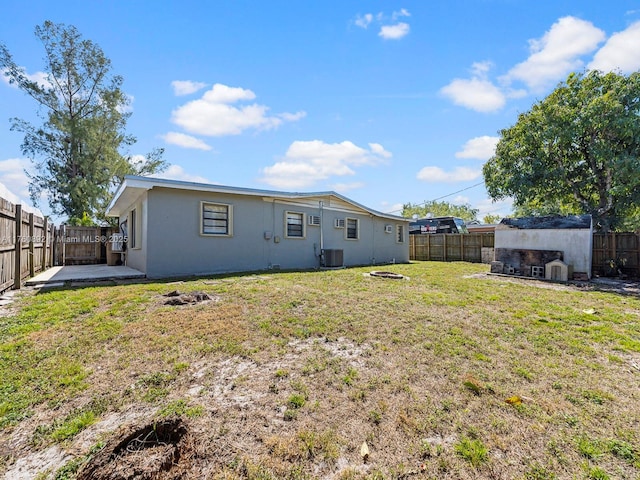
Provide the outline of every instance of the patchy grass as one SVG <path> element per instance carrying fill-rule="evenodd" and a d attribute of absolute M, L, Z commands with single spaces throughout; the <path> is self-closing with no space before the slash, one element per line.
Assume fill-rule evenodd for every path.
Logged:
<path fill-rule="evenodd" d="M 43 467 L 32 474 L 73 479 L 93 446 L 125 423 L 182 417 L 198 444 L 198 456 L 188 469 L 189 478 L 259 479 L 304 478 L 369 479 L 406 478 L 473 479 L 636 478 L 640 477 L 640 435 L 638 428 L 640 341 L 640 299 L 611 292 L 483 275 L 488 269 L 484 265 L 427 262 L 388 267 L 410 278 L 407 282 L 367 277 L 368 269 L 224 276 L 168 283 L 146 283 L 51 291 L 17 297 L 15 315 L 0 318 L 0 473 L 9 472 L 17 459 L 59 443 L 77 455 L 63 465 Z M 177 289 L 183 292 L 204 291 L 218 301 L 177 307 L 164 305 L 162 294 Z M 370 450 L 365 463 L 359 452 L 364 441 Z"/>
<path fill-rule="evenodd" d="M 467 461 L 476 468 L 481 466 L 488 461 L 488 451 L 485 445 L 480 439 L 463 436 L 454 446 L 454 449 L 456 453 Z"/>

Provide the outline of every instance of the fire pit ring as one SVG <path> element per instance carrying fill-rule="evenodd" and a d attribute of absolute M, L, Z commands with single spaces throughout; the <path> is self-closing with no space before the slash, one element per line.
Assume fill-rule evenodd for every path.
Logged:
<path fill-rule="evenodd" d="M 385 271 L 373 271 L 369 273 L 371 276 L 376 277 L 391 279 L 403 279 L 406 278 L 402 275 L 397 273 Z"/>

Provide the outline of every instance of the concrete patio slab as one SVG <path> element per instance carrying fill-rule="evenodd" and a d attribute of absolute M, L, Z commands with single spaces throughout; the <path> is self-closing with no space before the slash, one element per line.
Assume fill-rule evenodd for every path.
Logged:
<path fill-rule="evenodd" d="M 90 265 L 80 265 L 76 266 L 63 266 L 53 267 L 29 279 L 25 282 L 25 286 L 45 285 L 53 283 L 78 282 L 92 282 L 108 280 L 135 279 L 141 279 L 146 277 L 144 273 L 130 267 L 124 266 Z"/>

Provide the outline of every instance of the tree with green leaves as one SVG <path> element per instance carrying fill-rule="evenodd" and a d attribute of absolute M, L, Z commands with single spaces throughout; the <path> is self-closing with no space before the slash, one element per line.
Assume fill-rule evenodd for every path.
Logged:
<path fill-rule="evenodd" d="M 403 205 L 402 216 L 407 218 L 411 218 L 416 214 L 419 218 L 423 218 L 430 214 L 434 217 L 451 216 L 461 218 L 468 222 L 476 219 L 479 210 L 473 208 L 468 204 L 460 205 L 456 205 L 443 201 L 426 201 L 421 204 L 416 204 L 408 203 Z"/>
<path fill-rule="evenodd" d="M 493 214 L 487 214 L 483 217 L 482 222 L 485 224 L 495 224 L 500 222 L 500 221 L 503 217 L 499 215 Z"/>
<path fill-rule="evenodd" d="M 41 82 L 31 79 L 24 69 L 15 62 L 6 46 L 0 43 L 0 66 L 9 81 L 35 100 L 41 108 L 42 126 L 17 118 L 11 118 L 11 129 L 23 133 L 22 152 L 35 164 L 35 173 L 29 175 L 31 200 L 37 205 L 43 193 L 48 196 L 50 209 L 57 215 L 66 215 L 70 219 L 81 219 L 87 215 L 94 220 L 105 221 L 104 213 L 115 187 L 126 174 L 150 174 L 161 171 L 166 167 L 162 149 L 155 149 L 141 161 L 134 162 L 131 155 L 120 152 L 135 144 L 136 139 L 125 132 L 126 123 L 131 114 L 127 95 L 122 91 L 123 77 L 111 74 L 111 63 L 98 45 L 82 37 L 75 27 L 48 21 L 35 29 L 35 35 L 42 42 L 45 52 L 45 81 Z"/>
<path fill-rule="evenodd" d="M 627 75 L 592 71 L 581 74 L 573 73 L 548 96 L 533 106 L 531 110 L 520 115 L 515 125 L 502 131 L 494 156 L 484 165 L 483 172 L 488 193 L 495 200 L 513 196 L 515 212 L 531 214 L 592 214 L 595 226 L 603 231 L 626 229 L 635 216 L 636 229 L 640 224 L 637 214 L 640 202 L 640 71 Z"/>

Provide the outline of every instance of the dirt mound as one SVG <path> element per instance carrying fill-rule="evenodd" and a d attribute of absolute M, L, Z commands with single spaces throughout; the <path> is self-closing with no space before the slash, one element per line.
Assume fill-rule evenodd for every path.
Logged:
<path fill-rule="evenodd" d="M 180 419 L 174 419 L 141 427 L 130 427 L 116 438 L 112 440 L 83 467 L 77 476 L 77 480 L 177 480 L 183 477 L 195 454 L 187 428 Z"/>
<path fill-rule="evenodd" d="M 198 291 L 190 293 L 182 293 L 176 290 L 163 295 L 166 297 L 170 297 L 163 303 L 166 305 L 175 305 L 173 306 L 182 305 L 194 304 L 198 303 L 213 300 L 213 298 L 207 294 L 203 292 Z"/>

